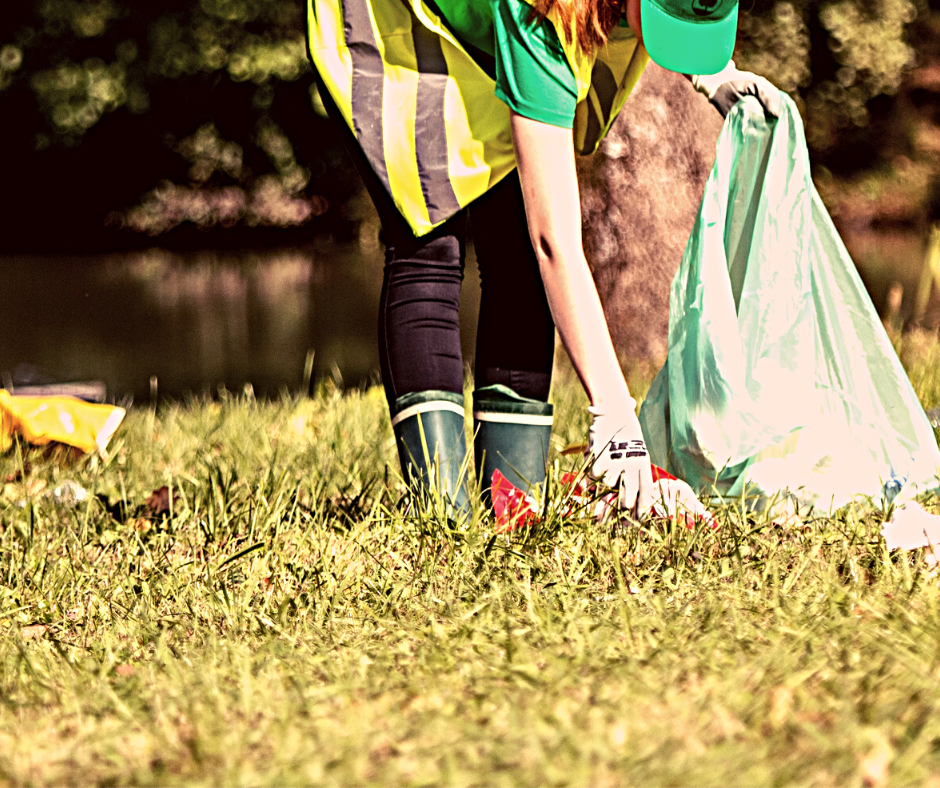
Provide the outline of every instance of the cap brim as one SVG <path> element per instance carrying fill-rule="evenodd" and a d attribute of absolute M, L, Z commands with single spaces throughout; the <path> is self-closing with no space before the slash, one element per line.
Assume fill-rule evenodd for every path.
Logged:
<path fill-rule="evenodd" d="M 643 43 L 651 59 L 664 68 L 678 73 L 704 75 L 717 73 L 727 65 L 733 53 L 737 28 L 737 7 L 722 20 L 695 22 L 678 19 L 666 13 L 650 0 L 641 0 L 640 6 Z"/>

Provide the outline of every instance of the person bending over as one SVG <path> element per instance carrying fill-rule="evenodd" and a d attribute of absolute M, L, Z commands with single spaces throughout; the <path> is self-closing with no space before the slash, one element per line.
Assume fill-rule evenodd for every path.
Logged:
<path fill-rule="evenodd" d="M 458 509 L 466 509 L 463 377 L 458 311 L 467 237 L 471 231 L 482 279 L 473 400 L 477 470 L 486 487 L 497 468 L 518 487 L 529 490 L 544 480 L 552 417 L 549 397 L 556 327 L 590 402 L 589 448 L 593 474 L 618 490 L 619 507 L 640 517 L 652 504 L 652 477 L 643 435 L 583 250 L 575 154 L 592 152 L 610 127 L 649 59 L 689 77 L 724 115 L 744 93 L 757 96 L 770 116 L 779 111 L 779 94 L 766 79 L 736 69 L 731 59 L 737 24 L 736 0 L 308 0 L 308 43 L 324 105 L 347 128 L 348 147 L 380 217 L 386 253 L 379 319 L 379 343 L 382 377 L 405 477 L 444 491 Z"/>

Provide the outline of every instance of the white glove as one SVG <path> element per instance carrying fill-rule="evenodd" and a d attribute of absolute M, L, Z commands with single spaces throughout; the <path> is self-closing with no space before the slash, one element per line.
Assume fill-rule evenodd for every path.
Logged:
<path fill-rule="evenodd" d="M 652 513 L 657 516 L 669 518 L 685 523 L 689 528 L 693 528 L 700 520 L 711 527 L 717 527 L 716 520 L 709 510 L 699 501 L 690 485 L 680 479 L 661 478 L 654 483 L 655 497 Z"/>
<path fill-rule="evenodd" d="M 594 406 L 587 408 L 593 419 L 589 432 L 588 453 L 593 458 L 591 475 L 613 488 L 618 488 L 617 504 L 619 509 L 626 511 L 639 518 L 648 514 L 653 502 L 653 485 L 650 461 L 639 421 L 635 412 L 636 402 L 631 399 L 615 411 L 608 412 Z"/>
<path fill-rule="evenodd" d="M 693 75 L 691 81 L 696 90 L 704 94 L 725 118 L 737 101 L 745 95 L 752 95 L 758 98 L 764 109 L 766 115 L 775 118 L 780 116 L 780 91 L 767 79 L 750 72 L 739 71 L 731 60 L 728 64 L 722 71 L 712 75 Z"/>

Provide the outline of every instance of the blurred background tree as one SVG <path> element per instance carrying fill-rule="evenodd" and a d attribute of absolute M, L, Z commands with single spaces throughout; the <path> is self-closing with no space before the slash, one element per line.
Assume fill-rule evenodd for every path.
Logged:
<path fill-rule="evenodd" d="M 881 225 L 907 225 L 921 228 L 938 217 L 940 176 L 940 15 L 937 6 L 924 0 L 755 0 L 753 7 L 742 8 L 737 53 L 738 66 L 764 74 L 794 97 L 803 115 L 817 183 L 830 210 L 844 229 L 851 231 Z"/>
<path fill-rule="evenodd" d="M 206 243 L 203 230 L 226 227 L 235 233 L 213 233 L 212 243 L 244 243 L 246 233 L 263 244 L 267 228 L 297 228 L 330 214 L 331 230 L 348 231 L 345 207 L 358 185 L 347 167 L 331 125 L 324 120 L 304 47 L 302 3 L 270 0 L 164 0 L 141 7 L 108 0 L 39 0 L 9 7 L 0 26 L 0 151 L 4 176 L 3 245 L 8 248 L 77 248 L 125 242 L 136 235 L 148 237 L 170 233 L 180 242 Z"/>
<path fill-rule="evenodd" d="M 282 242 L 320 229 L 342 235 L 356 231 L 358 182 L 344 159 L 335 131 L 324 119 L 304 48 L 304 8 L 299 0 L 156 0 L 144 8 L 115 0 L 36 0 L 8 5 L 0 29 L 0 149 L 4 194 L 0 242 L 5 249 L 78 249 L 153 242 L 216 244 Z M 940 14 L 924 0 L 757 0 L 742 7 L 737 64 L 766 75 L 797 100 L 805 120 L 821 191 L 831 207 L 845 222 L 928 222 L 940 212 L 940 21 Z"/>

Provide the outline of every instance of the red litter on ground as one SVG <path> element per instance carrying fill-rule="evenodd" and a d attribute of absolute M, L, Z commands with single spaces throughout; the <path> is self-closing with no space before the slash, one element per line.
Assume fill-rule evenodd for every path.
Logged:
<path fill-rule="evenodd" d="M 651 513 L 653 517 L 671 519 L 683 524 L 691 530 L 701 522 L 713 528 L 718 527 L 715 518 L 697 498 L 689 485 L 656 465 L 651 465 L 654 488 L 654 502 Z M 493 473 L 491 481 L 491 497 L 498 532 L 505 532 L 530 527 L 539 523 L 538 502 L 531 496 L 508 481 L 497 468 Z M 561 477 L 562 484 L 569 488 L 564 499 L 568 504 L 565 513 L 569 513 L 595 499 L 593 480 L 581 474 L 566 473 Z"/>

